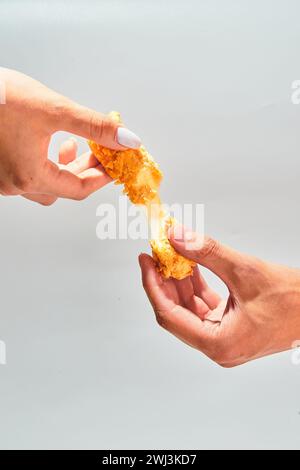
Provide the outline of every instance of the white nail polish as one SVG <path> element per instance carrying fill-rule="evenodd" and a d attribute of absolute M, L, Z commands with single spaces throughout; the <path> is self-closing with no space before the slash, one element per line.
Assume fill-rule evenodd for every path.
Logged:
<path fill-rule="evenodd" d="M 195 240 L 195 234 L 192 232 L 187 232 L 184 234 L 184 238 L 186 241 L 190 241 Z"/>
<path fill-rule="evenodd" d="M 119 127 L 117 131 L 117 140 L 120 145 L 130 148 L 139 148 L 141 144 L 141 141 L 139 137 L 131 131 L 126 128 L 120 127 Z"/>

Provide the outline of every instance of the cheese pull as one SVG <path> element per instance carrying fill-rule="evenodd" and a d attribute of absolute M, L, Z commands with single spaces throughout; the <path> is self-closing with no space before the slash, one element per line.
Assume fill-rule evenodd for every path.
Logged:
<path fill-rule="evenodd" d="M 192 274 L 195 263 L 176 252 L 170 243 L 167 236 L 167 232 L 169 227 L 176 222 L 165 213 L 159 197 L 159 189 L 162 178 L 162 173 L 157 164 L 151 156 L 143 146 L 138 149 L 131 149 L 117 150 L 109 149 L 92 141 L 88 141 L 90 149 L 109 175 L 109 176 L 115 180 L 115 184 L 123 184 L 123 191 L 128 197 L 133 204 L 137 204 L 144 205 L 147 209 L 149 223 L 153 237 L 150 241 L 153 257 L 156 263 L 158 271 L 166 278 L 172 277 L 179 280 L 184 278 Z M 120 113 L 112 112 L 108 116 L 121 124 Z"/>

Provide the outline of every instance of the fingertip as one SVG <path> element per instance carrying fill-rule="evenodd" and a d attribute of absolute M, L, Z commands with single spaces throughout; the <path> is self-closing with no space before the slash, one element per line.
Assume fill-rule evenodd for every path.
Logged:
<path fill-rule="evenodd" d="M 178 223 L 179 224 L 174 225 L 169 228 L 168 235 L 169 239 L 174 241 L 177 242 L 192 241 L 196 239 L 197 235 L 193 230 L 183 225 Z"/>
<path fill-rule="evenodd" d="M 59 154 L 59 163 L 65 165 L 69 164 L 72 161 L 76 159 L 77 150 L 78 148 L 77 141 L 71 137 L 70 137 L 60 145 Z"/>
<path fill-rule="evenodd" d="M 142 267 L 144 253 L 140 253 L 138 257 L 139 264 L 142 269 Z"/>
<path fill-rule="evenodd" d="M 117 130 L 116 137 L 118 144 L 122 146 L 127 148 L 138 149 L 141 145 L 141 139 L 134 133 L 130 130 L 124 127 L 119 126 Z"/>
<path fill-rule="evenodd" d="M 96 167 L 89 168 L 76 175 L 81 181 L 82 185 L 82 189 L 85 194 L 84 198 L 105 186 L 112 181 L 111 177 L 106 173 L 101 165 L 99 165 Z"/>
<path fill-rule="evenodd" d="M 75 148 L 77 152 L 78 145 L 78 141 L 72 136 L 66 140 L 66 141 L 62 143 L 62 146 L 66 146 L 68 149 L 72 149 L 73 151 Z"/>
<path fill-rule="evenodd" d="M 66 147 L 69 149 L 70 148 L 74 148 L 78 149 L 77 148 L 78 143 L 76 139 L 72 137 L 69 137 L 68 139 L 64 141 L 61 145 L 61 148 Z"/>
<path fill-rule="evenodd" d="M 151 256 L 145 253 L 141 253 L 139 256 L 139 262 L 141 269 L 144 288 L 148 291 L 152 290 L 153 286 L 163 284 L 163 279 L 161 275 L 157 270 L 155 261 Z"/>
<path fill-rule="evenodd" d="M 140 253 L 139 257 L 138 258 L 140 266 L 142 269 L 147 267 L 148 266 L 154 266 L 154 262 L 153 258 L 149 255 L 145 253 Z"/>
<path fill-rule="evenodd" d="M 181 224 L 177 223 L 177 224 L 171 226 L 168 230 L 168 234 L 167 234 L 170 241 L 183 241 L 184 239 L 184 226 Z"/>
<path fill-rule="evenodd" d="M 72 148 L 75 153 L 77 153 L 78 147 L 78 143 L 77 139 L 73 138 L 75 137 L 70 137 L 68 141 L 70 146 L 70 148 Z"/>
<path fill-rule="evenodd" d="M 182 253 L 193 251 L 196 249 L 200 249 L 203 244 L 203 236 L 182 225 L 178 224 L 169 229 L 168 235 L 171 245 L 178 251 Z"/>
<path fill-rule="evenodd" d="M 102 164 L 98 164 L 95 168 L 96 169 L 100 176 L 101 173 L 103 177 L 103 180 L 105 180 L 105 184 L 107 184 L 113 181 L 113 179 L 105 170 L 105 169 Z"/>

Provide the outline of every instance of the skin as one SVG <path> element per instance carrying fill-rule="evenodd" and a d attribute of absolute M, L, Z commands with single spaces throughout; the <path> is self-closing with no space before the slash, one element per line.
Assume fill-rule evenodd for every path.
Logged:
<path fill-rule="evenodd" d="M 116 132 L 119 125 L 97 112 L 84 107 L 57 93 L 31 78 L 21 73 L 0 67 L 0 81 L 5 84 L 6 92 L 6 104 L 0 104 L 0 193 L 4 196 L 21 195 L 29 199 L 44 205 L 52 205 L 58 197 L 81 200 L 111 181 L 95 157 L 89 152 L 84 154 L 77 158 L 77 148 L 75 140 L 68 140 L 62 146 L 59 153 L 59 160 L 58 164 L 48 159 L 48 148 L 52 135 L 56 132 L 62 130 L 93 140 L 101 144 L 114 149 L 125 149 L 116 142 Z"/>
<path fill-rule="evenodd" d="M 172 279 L 163 279 L 156 270 L 154 260 L 146 254 L 141 254 L 139 258 L 142 274 L 143 285 L 154 310 L 159 325 L 189 345 L 202 352 L 223 367 L 233 367 L 264 356 L 290 349 L 300 337 L 300 270 L 269 263 L 236 251 L 210 238 L 203 239 L 195 233 L 190 232 L 182 227 L 177 227 L 169 232 L 170 242 L 178 252 L 212 271 L 226 284 L 230 295 L 226 301 L 210 288 L 201 274 L 197 265 L 192 276 L 180 281 Z"/>
<path fill-rule="evenodd" d="M 229 298 L 224 300 L 208 286 L 197 266 L 192 277 L 179 281 L 172 279 L 165 280 L 157 273 L 153 259 L 147 255 L 140 255 L 143 284 L 155 312 L 158 323 L 187 344 L 199 350 L 224 367 L 232 367 L 260 357 L 289 349 L 300 339 L 300 271 L 269 263 L 235 251 L 209 238 L 203 240 L 195 233 L 187 233 L 185 228 L 170 231 L 169 240 L 178 252 L 214 272 L 228 286 Z M 48 148 L 52 135 L 60 129 L 95 141 L 109 148 L 125 149 L 116 142 L 117 124 L 101 114 L 82 106 L 55 92 L 38 82 L 16 71 L 0 68 L 0 79 L 6 88 L 6 104 L 0 105 L 0 194 L 7 196 L 19 195 L 44 205 L 52 205 L 58 197 L 82 200 L 112 180 L 89 151 L 77 158 L 77 144 L 73 138 L 63 143 L 60 149 L 57 164 L 48 159 Z"/>

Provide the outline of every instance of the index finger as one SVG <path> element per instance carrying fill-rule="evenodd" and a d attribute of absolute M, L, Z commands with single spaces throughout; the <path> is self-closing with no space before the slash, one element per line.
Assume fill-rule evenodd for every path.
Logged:
<path fill-rule="evenodd" d="M 64 168 L 60 168 L 54 163 L 49 160 L 47 160 L 46 164 L 40 184 L 40 192 L 58 197 L 78 200 L 82 200 L 94 192 L 112 181 L 101 165 L 90 169 L 91 173 L 87 171 L 82 173 L 81 175 L 76 175 Z"/>

